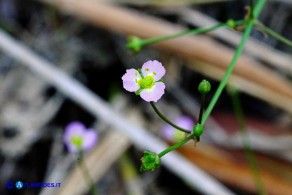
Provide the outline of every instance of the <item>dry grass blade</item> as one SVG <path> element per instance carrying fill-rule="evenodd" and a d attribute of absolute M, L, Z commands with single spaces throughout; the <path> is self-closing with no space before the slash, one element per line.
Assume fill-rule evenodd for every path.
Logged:
<path fill-rule="evenodd" d="M 104 0 L 104 2 L 117 3 L 125 3 L 130 5 L 141 6 L 182 6 L 196 4 L 202 4 L 219 2 L 226 1 L 230 1 L 228 0 L 178 0 L 180 1 L 174 0 L 162 0 L 164 1 L 158 0 L 138 0 L 140 1 L 134 0 Z"/>
<path fill-rule="evenodd" d="M 212 146 L 205 145 L 201 142 L 198 146 L 197 150 L 194 150 L 192 145 L 186 145 L 179 149 L 182 154 L 186 156 L 194 163 L 221 180 L 229 184 L 233 185 L 251 192 L 256 193 L 256 188 L 251 171 L 247 164 L 231 157 L 228 153 L 223 152 Z M 274 195 L 285 194 L 289 194 L 292 190 L 291 179 L 287 179 L 287 176 L 283 175 L 283 173 L 276 173 L 272 171 L 271 167 L 278 166 L 282 171 L 281 166 L 285 172 L 286 171 L 291 172 L 292 166 L 289 164 L 282 162 L 274 162 L 266 159 L 261 161 L 260 170 L 261 178 L 268 194 Z"/>

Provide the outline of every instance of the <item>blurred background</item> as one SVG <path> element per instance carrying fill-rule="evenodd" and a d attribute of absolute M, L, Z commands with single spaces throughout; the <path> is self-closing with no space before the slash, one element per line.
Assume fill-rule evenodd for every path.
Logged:
<path fill-rule="evenodd" d="M 232 19 L 243 19 L 250 1 L 244 0 L 184 0 L 180 1 L 168 0 L 161 1 L 157 0 L 81 0 L 0 0 L 0 172 L 0 194 L 6 195 L 89 194 L 89 190 L 76 164 L 76 156 L 68 152 L 63 142 L 64 126 L 73 121 L 81 121 L 86 127 L 96 129 L 99 137 L 97 145 L 84 156 L 93 179 L 100 194 L 162 194 L 208 194 L 208 182 L 213 182 L 225 189 L 217 194 L 260 194 L 258 189 L 264 189 L 264 194 L 287 195 L 292 193 L 292 83 L 292 51 L 290 47 L 270 37 L 258 29 L 254 29 L 244 51 L 228 83 L 239 91 L 239 96 L 244 115 L 247 133 L 241 133 L 232 103 L 235 96 L 225 90 L 222 94 L 206 124 L 204 133 L 196 148 L 192 140 L 181 148 L 171 158 L 163 157 L 161 167 L 155 172 L 139 173 L 140 161 L 144 150 L 153 150 L 157 153 L 161 152 L 161 144 L 174 144 L 178 137 L 174 132 L 170 136 L 165 134 L 166 124 L 155 114 L 150 105 L 138 96 L 123 90 L 121 76 L 130 68 L 139 68 L 148 60 L 159 60 L 166 68 L 165 82 L 166 92 L 156 105 L 170 120 L 177 121 L 183 116 L 195 123 L 199 112 L 200 96 L 196 88 L 202 79 L 208 79 L 212 85 L 212 91 L 207 95 L 206 104 L 210 101 L 229 63 L 240 40 L 242 29 L 222 29 L 203 35 L 195 36 L 191 35 L 144 48 L 139 54 L 134 54 L 125 47 L 128 35 L 136 35 L 143 38 L 148 38 L 176 33 L 188 28 L 206 27 Z M 278 33 L 292 41 L 292 1 L 270 0 L 266 4 L 258 20 Z M 61 183 L 61 188 L 47 188 L 9 189 L 6 183 L 15 181 Z M 251 150 L 256 160 L 251 169 L 247 155 Z M 174 162 L 190 163 L 190 175 L 186 176 L 186 166 Z M 243 146 L 249 141 L 250 151 Z M 51 72 L 46 66 L 53 67 Z M 201 177 L 201 173 L 210 177 Z"/>

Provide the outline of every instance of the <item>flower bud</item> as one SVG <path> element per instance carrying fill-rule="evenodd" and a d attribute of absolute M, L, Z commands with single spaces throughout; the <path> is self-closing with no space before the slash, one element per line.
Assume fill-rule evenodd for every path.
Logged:
<path fill-rule="evenodd" d="M 148 151 L 144 151 L 144 156 L 141 158 L 142 164 L 140 168 L 141 173 L 143 171 L 152 171 L 156 170 L 160 165 L 161 163 L 160 156 L 159 158 L 158 154 Z"/>
<path fill-rule="evenodd" d="M 143 40 L 136 36 L 130 35 L 129 37 L 128 35 L 126 47 L 127 48 L 131 50 L 135 53 L 137 53 L 141 50 L 142 46 L 142 42 Z"/>
<path fill-rule="evenodd" d="M 236 26 L 236 24 L 234 20 L 230 19 L 229 19 L 226 23 L 229 28 L 234 29 Z"/>
<path fill-rule="evenodd" d="M 199 92 L 202 94 L 206 94 L 211 90 L 211 86 L 210 82 L 206 80 L 202 80 L 198 87 Z"/>
<path fill-rule="evenodd" d="M 193 132 L 196 138 L 198 139 L 202 134 L 204 130 L 203 126 L 200 124 L 198 123 L 194 126 L 193 131 Z"/>

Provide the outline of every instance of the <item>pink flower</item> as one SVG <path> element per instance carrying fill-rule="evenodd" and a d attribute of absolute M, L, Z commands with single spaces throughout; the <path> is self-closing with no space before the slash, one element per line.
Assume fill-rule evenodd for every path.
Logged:
<path fill-rule="evenodd" d="M 141 70 L 132 69 L 128 69 L 124 75 L 122 77 L 123 85 L 124 89 L 125 89 L 130 92 L 135 92 L 136 94 L 141 96 L 141 98 L 148 102 L 152 101 L 157 102 L 161 97 L 164 93 L 165 87 L 165 85 L 161 80 L 165 73 L 166 72 L 164 67 L 163 67 L 161 63 L 155 60 L 151 61 L 151 60 L 144 63 Z"/>
<path fill-rule="evenodd" d="M 97 142 L 98 138 L 96 131 L 93 129 L 86 129 L 86 128 L 82 123 L 78 122 L 71 122 L 66 126 L 65 131 L 63 138 L 63 140 L 69 151 L 70 152 L 77 152 L 80 150 L 88 150 L 92 148 Z"/>
<path fill-rule="evenodd" d="M 168 124 L 164 126 L 161 132 L 162 136 L 169 141 L 180 141 L 185 137 L 185 133 L 181 131 L 176 129 Z M 190 117 L 183 115 L 175 119 L 174 124 L 187 130 L 191 130 L 189 131 L 191 132 L 195 123 L 194 122 Z"/>

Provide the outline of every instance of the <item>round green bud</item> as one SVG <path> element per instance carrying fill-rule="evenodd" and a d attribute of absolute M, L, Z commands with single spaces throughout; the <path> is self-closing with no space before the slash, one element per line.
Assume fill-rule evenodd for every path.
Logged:
<path fill-rule="evenodd" d="M 142 164 L 141 165 L 140 169 L 141 173 L 143 171 L 153 171 L 157 169 L 159 167 L 161 163 L 161 159 L 160 159 L 159 155 L 153 152 L 148 151 L 144 151 L 144 155 L 141 159 Z"/>
<path fill-rule="evenodd" d="M 234 20 L 230 19 L 226 22 L 226 23 L 228 27 L 234 29 L 236 26 L 236 24 Z"/>
<path fill-rule="evenodd" d="M 199 92 L 202 94 L 206 94 L 211 90 L 211 86 L 210 82 L 206 80 L 202 80 L 198 87 Z"/>
<path fill-rule="evenodd" d="M 198 123 L 194 126 L 193 131 L 193 132 L 196 138 L 199 138 L 202 134 L 204 130 L 203 126 L 200 124 Z"/>
<path fill-rule="evenodd" d="M 143 46 L 142 40 L 143 42 L 143 40 L 136 36 L 131 35 L 127 37 L 127 41 L 126 48 L 127 48 L 131 50 L 135 53 L 138 53 L 141 49 Z"/>

